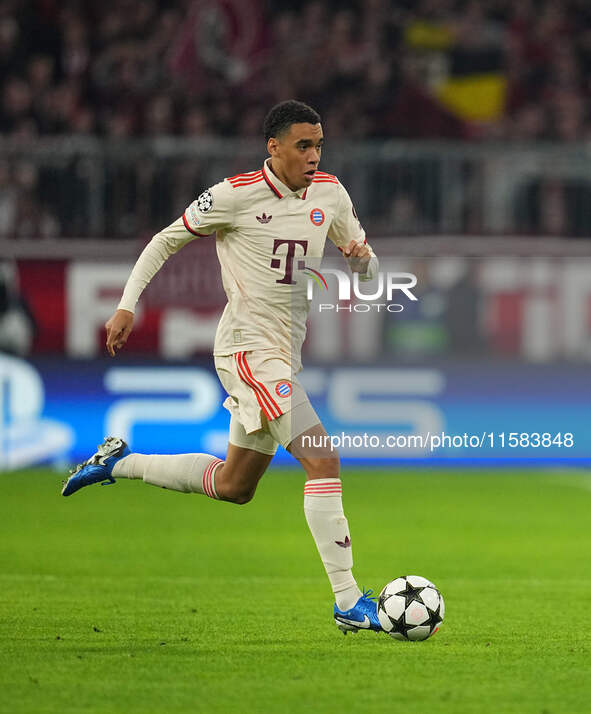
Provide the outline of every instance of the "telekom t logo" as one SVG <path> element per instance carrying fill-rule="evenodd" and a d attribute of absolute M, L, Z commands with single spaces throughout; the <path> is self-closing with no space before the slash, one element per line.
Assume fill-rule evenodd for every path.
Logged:
<path fill-rule="evenodd" d="M 273 246 L 273 254 L 276 255 L 279 247 L 286 243 L 288 247 L 285 256 L 285 271 L 284 276 L 280 279 L 276 280 L 276 283 L 280 283 L 292 285 L 296 283 L 293 279 L 293 265 L 296 253 L 296 246 L 301 246 L 303 250 L 301 255 L 305 256 L 307 252 L 308 240 L 299 240 L 275 239 Z M 276 269 L 281 267 L 281 262 L 280 258 L 272 258 L 270 267 Z"/>

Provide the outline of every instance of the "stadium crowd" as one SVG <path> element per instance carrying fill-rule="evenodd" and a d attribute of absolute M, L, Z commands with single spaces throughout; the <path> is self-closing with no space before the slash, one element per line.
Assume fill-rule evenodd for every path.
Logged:
<path fill-rule="evenodd" d="M 470 2 L 454 0 L 361 0 L 357 2 L 232 0 L 104 0 L 100 3 L 51 0 L 5 0 L 0 6 L 1 131 L 12 137 L 58 134 L 125 136 L 173 134 L 258 136 L 265 107 L 293 95 L 307 100 L 322 111 L 330 137 L 431 137 L 576 140 L 590 138 L 591 5 L 585 0 L 478 0 Z M 497 76 L 501 83 L 500 96 L 485 120 L 470 121 L 471 112 L 450 111 L 431 90 L 446 76 Z"/>
<path fill-rule="evenodd" d="M 296 96 L 319 109 L 331 145 L 343 140 L 420 139 L 454 139 L 474 143 L 503 142 L 504 147 L 535 141 L 577 142 L 591 140 L 591 4 L 586 0 L 358 0 L 354 2 L 328 0 L 120 0 L 2 0 L 0 10 L 0 237 L 91 236 L 129 237 L 149 234 L 183 207 L 211 178 L 205 158 L 200 165 L 195 151 L 186 161 L 164 166 L 149 152 L 128 160 L 130 139 L 170 136 L 194 138 L 227 137 L 260 138 L 264 112 L 277 101 Z M 355 191 L 368 229 L 384 234 L 438 232 L 445 198 L 441 194 L 443 165 L 428 159 L 397 164 L 363 174 L 362 183 L 373 185 L 371 202 Z M 585 179 L 549 180 L 542 176 L 517 187 L 513 198 L 511 230 L 523 233 L 588 236 L 591 184 Z M 451 230 L 475 234 L 483 230 L 479 165 L 456 172 L 459 222 Z M 126 149 L 99 164 L 86 149 L 42 161 L 26 153 L 44 138 L 66 137 L 68 144 L 104 138 Z"/>

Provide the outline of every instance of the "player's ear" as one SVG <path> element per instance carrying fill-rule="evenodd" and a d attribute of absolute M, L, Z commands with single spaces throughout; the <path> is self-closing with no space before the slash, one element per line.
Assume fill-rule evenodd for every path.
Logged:
<path fill-rule="evenodd" d="M 268 152 L 271 156 L 275 156 L 277 152 L 279 144 L 276 138 L 274 137 L 270 137 L 267 143 L 267 148 Z"/>

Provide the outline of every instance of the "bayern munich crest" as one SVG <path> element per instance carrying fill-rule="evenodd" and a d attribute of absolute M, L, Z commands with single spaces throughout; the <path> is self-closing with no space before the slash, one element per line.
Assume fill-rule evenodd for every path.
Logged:
<path fill-rule="evenodd" d="M 286 381 L 280 381 L 276 386 L 275 390 L 278 396 L 285 397 L 289 397 L 292 393 L 292 386 L 290 382 Z"/>
<path fill-rule="evenodd" d="M 321 226 L 324 222 L 325 218 L 325 214 L 322 210 L 318 208 L 313 208 L 310 214 L 310 218 L 313 224 L 317 226 Z"/>
<path fill-rule="evenodd" d="M 209 189 L 201 193 L 197 199 L 197 207 L 201 213 L 206 213 L 210 211 L 213 207 L 213 197 Z"/>

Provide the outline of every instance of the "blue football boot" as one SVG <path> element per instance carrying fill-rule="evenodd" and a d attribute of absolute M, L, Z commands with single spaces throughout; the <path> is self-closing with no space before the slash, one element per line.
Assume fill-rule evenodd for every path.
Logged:
<path fill-rule="evenodd" d="M 69 496 L 83 487 L 100 482 L 104 485 L 113 484 L 116 480 L 111 476 L 113 467 L 117 461 L 130 453 L 126 443 L 121 439 L 114 437 L 107 437 L 104 442 L 97 447 L 97 452 L 85 462 L 71 471 L 71 475 L 65 483 L 61 492 L 63 496 Z"/>
<path fill-rule="evenodd" d="M 350 609 L 346 611 L 340 611 L 335 602 L 334 609 L 334 616 L 337 626 L 345 635 L 349 632 L 356 632 L 364 629 L 378 631 L 383 631 L 377 616 L 377 598 L 373 597 L 372 590 L 364 590 L 362 595 L 354 606 Z"/>

